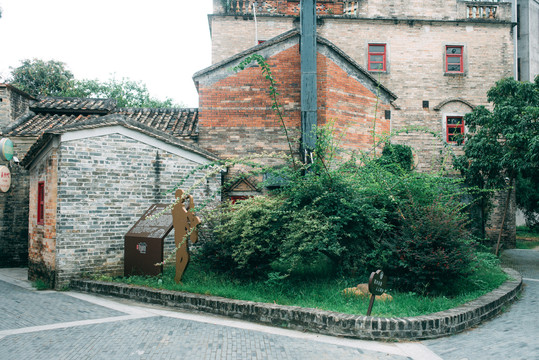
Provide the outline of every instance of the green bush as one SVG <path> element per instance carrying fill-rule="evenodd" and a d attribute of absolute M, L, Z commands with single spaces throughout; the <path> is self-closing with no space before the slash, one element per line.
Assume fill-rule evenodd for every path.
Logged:
<path fill-rule="evenodd" d="M 474 243 L 466 225 L 466 218 L 461 209 L 461 204 L 449 201 L 441 202 L 437 200 L 428 205 L 418 205 L 411 199 L 410 203 L 403 211 L 403 220 L 398 232 L 392 240 L 393 259 L 386 264 L 386 272 L 392 276 L 394 287 L 404 291 L 446 293 L 450 292 L 454 283 L 463 279 L 470 275 L 473 271 L 472 264 L 475 258 Z"/>
<path fill-rule="evenodd" d="M 328 168 L 316 162 L 307 173 L 300 174 L 290 171 L 282 177 L 288 180 L 280 189 L 270 194 L 223 206 L 212 229 L 212 240 L 205 243 L 201 250 L 202 258 L 215 269 L 228 272 L 238 278 L 266 278 L 276 279 L 298 272 L 319 260 L 321 256 L 332 262 L 332 268 L 345 277 L 364 277 L 378 268 L 384 269 L 389 276 L 396 279 L 395 286 L 406 291 L 439 291 L 470 273 L 473 253 L 461 205 L 453 199 L 459 197 L 460 187 L 455 180 L 407 171 L 395 171 L 395 164 L 384 161 L 365 161 L 366 165 L 360 166 L 353 160 Z"/>
<path fill-rule="evenodd" d="M 411 170 L 412 152 L 408 146 L 386 144 L 380 157 L 340 155 L 327 127 L 320 130 L 313 162 L 300 168 L 291 165 L 275 169 L 269 178 L 280 179 L 280 187 L 266 195 L 223 206 L 217 211 L 200 234 L 207 239 L 200 249 L 200 258 L 214 270 L 224 271 L 237 278 L 264 279 L 274 285 L 288 277 L 317 272 L 313 269 L 321 263 L 331 264 L 332 273 L 348 279 L 365 279 L 373 270 L 384 269 L 396 287 L 405 291 L 424 292 L 448 292 L 451 284 L 464 278 L 473 271 L 473 248 L 462 207 L 458 200 L 463 192 L 459 181 L 442 176 L 417 173 Z"/>
<path fill-rule="evenodd" d="M 200 249 L 206 262 L 216 269 L 227 271 L 238 277 L 259 277 L 266 274 L 270 269 L 270 264 L 277 259 L 280 244 L 279 235 L 281 228 L 279 217 L 280 206 L 278 197 L 255 197 L 234 204 L 230 203 L 224 204 L 219 210 L 217 219 L 213 219 L 214 225 L 209 231 L 213 232 L 211 241 L 205 241 Z"/>
<path fill-rule="evenodd" d="M 410 147 L 405 145 L 393 144 L 388 143 L 383 147 L 382 156 L 376 161 L 381 165 L 386 167 L 391 170 L 396 171 L 403 171 L 407 172 L 412 170 L 413 162 L 413 156 L 412 151 Z"/>

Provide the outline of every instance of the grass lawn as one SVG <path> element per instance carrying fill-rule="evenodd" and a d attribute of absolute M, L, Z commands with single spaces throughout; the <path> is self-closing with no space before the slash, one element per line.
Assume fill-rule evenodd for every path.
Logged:
<path fill-rule="evenodd" d="M 156 288 L 219 296 L 236 299 L 320 309 L 352 314 L 365 315 L 370 299 L 342 294 L 344 289 L 359 284 L 348 279 L 331 279 L 320 276 L 316 278 L 287 279 L 273 284 L 267 282 L 241 281 L 208 270 L 200 266 L 196 261 L 191 261 L 180 284 L 175 284 L 174 275 L 175 270 L 173 266 L 165 267 L 164 274 L 158 277 L 148 277 L 134 276 L 127 278 L 96 277 L 97 280 L 113 281 Z M 373 308 L 372 316 L 386 317 L 396 317 L 419 316 L 449 309 L 475 299 L 499 286 L 508 278 L 500 269 L 481 269 L 468 279 L 456 286 L 460 291 L 456 296 L 429 296 L 413 293 L 400 293 L 392 291 L 387 291 L 393 297 L 393 301 L 376 301 Z"/>
<path fill-rule="evenodd" d="M 531 249 L 539 247 L 539 232 L 535 232 L 524 226 L 518 226 L 516 234 L 516 249 Z"/>

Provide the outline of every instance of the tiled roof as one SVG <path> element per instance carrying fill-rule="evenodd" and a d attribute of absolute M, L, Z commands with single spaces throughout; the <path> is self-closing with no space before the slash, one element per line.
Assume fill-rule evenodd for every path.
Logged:
<path fill-rule="evenodd" d="M 175 137 L 182 138 L 193 138 L 198 136 L 198 109 L 190 108 L 161 109 L 147 108 L 116 108 L 116 102 L 110 99 L 69 98 L 44 97 L 30 104 L 30 111 L 19 119 L 16 123 L 2 130 L 1 133 L 6 136 L 39 136 L 48 130 L 76 125 L 91 120 L 98 119 L 106 115 L 118 114 L 123 116 L 127 119 L 138 122 L 150 128 L 161 131 Z"/>
<path fill-rule="evenodd" d="M 122 126 L 126 128 L 135 130 L 164 142 L 194 153 L 204 157 L 212 161 L 216 161 L 219 159 L 216 155 L 205 150 L 195 145 L 187 143 L 177 137 L 148 126 L 139 122 L 128 118 L 124 115 L 116 114 L 111 114 L 67 125 L 55 127 L 42 133 L 38 139 L 31 147 L 28 151 L 21 164 L 26 167 L 30 165 L 34 159 L 41 150 L 53 137 L 70 131 L 85 130 L 117 125 Z"/>
<path fill-rule="evenodd" d="M 198 135 L 198 109 L 189 108 L 179 109 L 180 108 L 168 109 L 140 108 L 124 108 L 113 111 L 113 113 L 123 115 L 130 119 L 138 122 L 155 129 L 159 130 L 176 137 L 192 137 Z"/>
<path fill-rule="evenodd" d="M 98 118 L 102 115 L 92 114 L 80 114 L 76 115 L 68 114 L 40 113 L 29 112 L 16 123 L 12 126 L 3 130 L 3 134 L 7 136 L 39 136 L 46 131 L 49 130 L 68 125 L 72 125 L 89 120 Z"/>
<path fill-rule="evenodd" d="M 30 105 L 30 109 L 35 112 L 48 112 L 61 113 L 59 112 L 80 113 L 106 114 L 116 108 L 116 101 L 112 99 L 75 98 L 63 97 L 40 97 L 39 100 Z"/>

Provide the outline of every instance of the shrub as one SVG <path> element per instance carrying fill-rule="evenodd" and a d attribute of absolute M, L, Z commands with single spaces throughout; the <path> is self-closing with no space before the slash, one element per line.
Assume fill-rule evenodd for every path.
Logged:
<path fill-rule="evenodd" d="M 461 192 L 459 181 L 434 175 L 419 174 L 406 169 L 411 159 L 411 151 L 404 146 L 394 147 L 386 146 L 386 154 L 377 160 L 362 159 L 360 167 L 356 158 L 348 161 L 336 161 L 329 167 L 323 160 L 324 149 L 318 149 L 319 156 L 309 169 L 303 172 L 284 167 L 279 169 L 277 175 L 285 180 L 280 188 L 263 197 L 257 197 L 240 202 L 222 206 L 211 230 L 211 241 L 207 241 L 202 248 L 202 258 L 215 269 L 228 272 L 239 278 L 271 278 L 272 282 L 302 270 L 325 258 L 332 262 L 332 268 L 345 277 L 363 277 L 381 267 L 395 280 L 396 287 L 408 291 L 443 292 L 451 283 L 468 275 L 472 270 L 473 250 L 461 205 L 457 201 Z"/>
<path fill-rule="evenodd" d="M 214 268 L 229 272 L 238 277 L 259 277 L 267 273 L 270 269 L 270 264 L 277 259 L 280 242 L 280 199 L 276 197 L 255 197 L 234 204 L 226 203 L 218 209 L 216 218 L 212 219 L 214 223 L 213 232 L 211 241 L 205 241 L 201 247 L 201 253 L 205 261 Z"/>
<path fill-rule="evenodd" d="M 266 185 L 279 188 L 266 196 L 246 200 L 234 205 L 226 204 L 203 230 L 209 234 L 201 250 L 202 259 L 216 269 L 227 270 L 237 277 L 266 277 L 271 284 L 276 284 L 300 268 L 306 274 L 305 267 L 329 259 L 342 275 L 363 277 L 376 268 L 383 268 L 398 280 L 394 283 L 403 290 L 444 292 L 452 282 L 467 276 L 473 269 L 473 243 L 467 230 L 462 208 L 456 201 L 462 194 L 457 181 L 439 176 L 411 172 L 413 158 L 411 148 L 387 143 L 380 158 L 376 157 L 376 149 L 381 143 L 373 131 L 373 148 L 371 152 L 341 156 L 331 124 L 318 129 L 315 152 L 305 152 L 305 163 L 297 161 L 279 102 L 276 83 L 271 74 L 271 68 L 260 55 L 254 54 L 243 60 L 235 69 L 243 69 L 253 61 L 257 62 L 270 85 L 269 90 L 273 108 L 277 113 L 287 139 L 290 152 L 287 165 L 274 170 L 247 162 L 243 164 L 255 168 L 251 176 L 266 174 Z M 226 166 L 238 165 L 239 161 L 225 162 Z"/>
<path fill-rule="evenodd" d="M 387 263 L 386 273 L 394 278 L 394 287 L 406 291 L 448 293 L 455 282 L 463 279 L 472 273 L 472 264 L 474 260 L 474 245 L 466 225 L 466 219 L 461 210 L 462 206 L 458 203 L 450 201 L 441 202 L 437 199 L 429 205 L 418 205 L 411 199 L 409 205 L 404 208 L 402 225 L 393 239 L 392 247 L 394 258 Z"/>
<path fill-rule="evenodd" d="M 412 151 L 410 147 L 405 145 L 393 144 L 387 143 L 384 147 L 382 152 L 382 156 L 377 160 L 378 163 L 394 171 L 411 171 L 413 164 L 413 156 Z"/>

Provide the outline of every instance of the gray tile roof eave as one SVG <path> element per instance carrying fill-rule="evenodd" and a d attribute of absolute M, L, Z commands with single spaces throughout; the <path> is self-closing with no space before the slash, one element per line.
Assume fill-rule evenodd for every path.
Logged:
<path fill-rule="evenodd" d="M 5 135 L 11 135 L 12 132 L 18 127 L 30 120 L 37 115 L 37 114 L 31 111 L 29 111 L 24 114 L 17 119 L 14 123 L 2 129 L 0 129 L 0 134 Z M 15 133 L 13 136 L 17 136 Z"/>
<path fill-rule="evenodd" d="M 111 114 L 94 119 L 71 125 L 56 128 L 45 131 L 31 147 L 21 163 L 25 168 L 29 168 L 36 157 L 44 147 L 48 144 L 52 137 L 61 135 L 71 131 L 85 130 L 118 125 L 128 129 L 135 130 L 171 145 L 175 146 L 184 150 L 192 152 L 211 161 L 218 161 L 221 159 L 216 155 L 199 147 L 187 143 L 180 139 L 127 118 L 123 115 Z"/>

